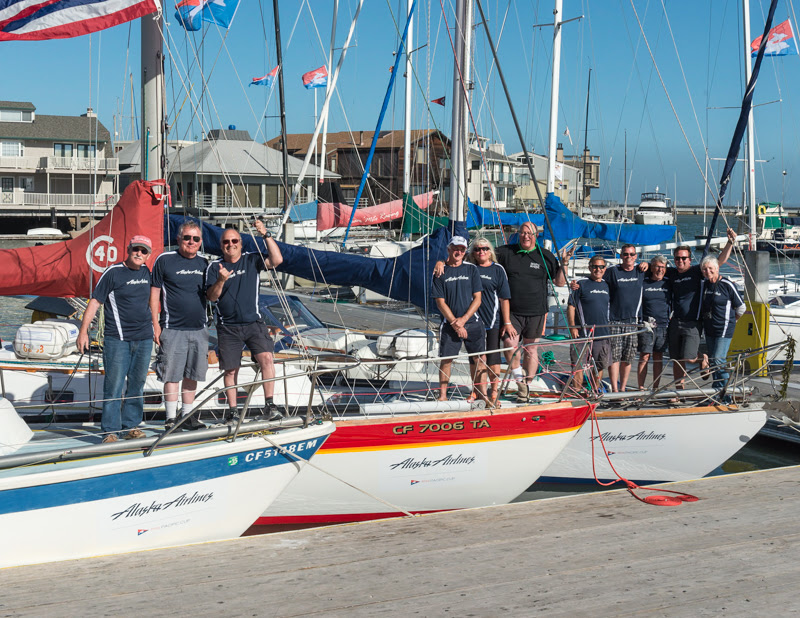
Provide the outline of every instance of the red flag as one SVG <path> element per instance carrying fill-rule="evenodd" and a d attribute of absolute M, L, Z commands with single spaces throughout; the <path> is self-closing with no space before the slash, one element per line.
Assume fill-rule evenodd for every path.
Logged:
<path fill-rule="evenodd" d="M 431 101 L 431 103 L 440 104 L 438 105 L 445 106 L 445 101 L 446 97 L 440 97 L 442 98 L 435 99 Z"/>

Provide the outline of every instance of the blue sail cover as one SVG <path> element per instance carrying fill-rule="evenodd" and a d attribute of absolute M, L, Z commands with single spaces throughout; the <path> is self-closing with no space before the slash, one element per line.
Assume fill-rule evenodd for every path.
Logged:
<path fill-rule="evenodd" d="M 548 193 L 545 202 L 545 206 L 555 237 L 556 243 L 560 246 L 566 242 L 577 238 L 598 239 L 610 241 L 617 243 L 628 243 L 639 246 L 646 245 L 654 245 L 669 241 L 675 237 L 676 227 L 667 225 L 647 225 L 635 224 L 603 223 L 583 220 L 563 205 L 560 199 L 552 193 Z M 545 226 L 544 237 L 553 240 Z"/>
<path fill-rule="evenodd" d="M 311 220 L 316 220 L 317 212 L 317 204 L 316 200 L 311 202 L 302 204 L 294 204 L 289 207 L 289 217 L 291 221 L 296 223 Z"/>
<path fill-rule="evenodd" d="M 524 223 L 529 221 L 540 227 L 544 225 L 544 216 L 540 214 L 519 213 L 497 212 L 477 205 L 468 200 L 467 227 L 471 229 L 492 226 L 511 226 L 518 227 Z"/>
<path fill-rule="evenodd" d="M 430 301 L 430 284 L 435 261 L 447 259 L 447 244 L 453 235 L 469 236 L 464 222 L 451 222 L 452 226 L 441 228 L 424 238 L 421 245 L 410 250 L 395 258 L 376 258 L 367 256 L 311 249 L 277 242 L 284 260 L 278 270 L 322 284 L 353 286 L 360 286 L 396 300 L 410 302 L 422 308 L 435 308 Z M 169 215 L 165 223 L 165 245 L 175 245 L 178 226 L 189 219 L 201 226 L 204 252 L 221 255 L 221 237 L 223 229 L 195 219 L 178 215 Z M 244 251 L 266 251 L 264 240 L 245 233 L 242 237 Z"/>

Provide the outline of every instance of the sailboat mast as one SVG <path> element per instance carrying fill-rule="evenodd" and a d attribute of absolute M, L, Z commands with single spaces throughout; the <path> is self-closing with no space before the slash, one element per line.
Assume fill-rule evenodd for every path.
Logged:
<path fill-rule="evenodd" d="M 757 209 L 755 195 L 755 169 L 753 112 L 751 107 L 748 115 L 747 130 L 746 164 L 748 175 L 748 206 L 749 244 L 749 250 L 755 250 L 757 220 L 756 213 Z M 743 0 L 743 18 L 744 40 L 743 44 L 745 76 L 745 85 L 749 84 L 752 72 L 750 43 L 751 39 L 750 30 L 749 0 Z"/>
<path fill-rule="evenodd" d="M 466 181 L 466 166 L 469 144 L 467 129 L 468 98 L 471 87 L 471 54 L 473 14 L 472 7 L 472 0 L 457 0 L 456 9 L 455 44 L 456 52 L 453 87 L 453 108 L 452 113 L 450 203 L 449 214 L 450 221 L 465 221 Z"/>
<path fill-rule="evenodd" d="M 585 208 L 585 204 L 587 183 L 586 179 L 588 144 L 588 128 L 591 75 L 592 70 L 590 67 L 589 72 L 587 87 L 586 109 L 585 120 L 584 138 L 583 161 L 583 165 L 582 176 L 583 182 L 581 199 L 579 203 L 579 216 L 583 217 Z"/>
<path fill-rule="evenodd" d="M 334 0 L 332 19 L 331 35 L 329 48 L 328 63 L 327 67 L 328 73 L 328 78 L 326 81 L 326 95 L 327 89 L 331 87 L 331 81 L 330 77 L 333 71 L 333 59 L 335 44 L 336 31 L 338 16 L 338 0 Z M 322 134 L 320 176 L 320 183 L 324 182 L 326 161 L 327 137 L 328 128 L 329 110 L 324 114 Z M 315 109 L 316 107 L 316 97 L 315 99 Z"/>
<path fill-rule="evenodd" d="M 407 0 L 408 29 L 406 43 L 405 90 L 404 138 L 403 192 L 404 196 L 410 194 L 411 170 L 411 110 L 413 83 L 411 50 L 413 47 L 413 19 L 412 12 L 413 0 Z"/>
<path fill-rule="evenodd" d="M 561 37 L 561 30 L 562 0 L 555 0 L 554 13 L 554 30 L 552 62 L 552 76 L 549 133 L 548 165 L 546 193 L 554 193 L 555 183 L 555 161 L 557 145 L 557 124 L 560 75 Z"/>
<path fill-rule="evenodd" d="M 284 211 L 288 211 L 290 201 L 289 196 L 288 173 L 288 151 L 285 108 L 284 85 L 284 68 L 282 60 L 282 46 L 281 42 L 278 0 L 273 0 L 274 27 L 275 31 L 277 62 L 279 67 L 278 72 L 278 79 L 281 131 L 282 151 L 282 164 L 284 200 Z"/>
<path fill-rule="evenodd" d="M 142 103 L 141 162 L 141 176 L 143 180 L 152 180 L 165 178 L 165 143 L 164 93 L 163 50 L 162 45 L 163 17 L 160 12 L 141 18 L 141 69 Z"/>

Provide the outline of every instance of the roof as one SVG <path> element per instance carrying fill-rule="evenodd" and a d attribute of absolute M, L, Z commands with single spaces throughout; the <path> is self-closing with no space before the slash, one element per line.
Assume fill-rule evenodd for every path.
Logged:
<path fill-rule="evenodd" d="M 210 129 L 205 139 L 210 140 L 224 140 L 247 141 L 253 141 L 247 130 L 225 129 Z"/>
<path fill-rule="evenodd" d="M 35 111 L 35 106 L 30 102 L 3 101 L 0 101 L 0 109 L 8 109 L 28 111 Z"/>
<path fill-rule="evenodd" d="M 341 131 L 327 134 L 326 151 L 331 152 L 338 149 L 359 148 L 370 148 L 375 131 Z M 381 131 L 376 145 L 376 149 L 402 148 L 404 143 L 404 131 L 400 130 Z M 305 155 L 311 142 L 313 133 L 306 133 L 302 134 L 287 134 L 287 141 L 288 150 L 298 155 Z M 446 137 L 434 128 L 429 130 L 411 130 L 411 143 L 420 141 L 429 136 L 439 135 L 443 140 L 448 141 Z M 268 140 L 267 145 L 277 149 L 281 149 L 281 135 Z M 317 149 L 321 152 L 322 138 L 320 134 L 317 139 Z"/>
<path fill-rule="evenodd" d="M 168 167 L 171 173 L 194 172 L 211 175 L 281 176 L 283 174 L 282 153 L 257 142 L 241 140 L 223 139 L 219 140 L 207 140 L 186 146 L 179 151 L 170 153 Z M 299 175 L 303 161 L 295 157 L 288 156 L 288 175 L 295 178 Z M 306 172 L 306 178 L 315 176 L 319 168 L 310 164 Z M 325 177 L 339 178 L 339 175 L 326 171 Z"/>
<path fill-rule="evenodd" d="M 125 169 L 127 173 L 132 170 L 125 168 L 130 168 L 136 166 L 136 171 L 138 171 L 141 160 L 141 148 L 139 140 L 135 140 L 121 148 L 115 155 L 119 162 L 119 166 L 121 170 Z M 167 145 L 168 155 L 176 150 L 173 146 Z"/>
<path fill-rule="evenodd" d="M 0 137 L 8 139 L 9 138 L 37 140 L 61 140 L 84 143 L 110 143 L 110 133 L 96 117 L 41 115 L 37 114 L 33 122 L 0 122 Z"/>

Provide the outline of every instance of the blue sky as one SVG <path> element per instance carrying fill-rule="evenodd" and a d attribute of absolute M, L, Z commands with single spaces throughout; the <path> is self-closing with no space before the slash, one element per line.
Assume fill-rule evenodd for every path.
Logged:
<path fill-rule="evenodd" d="M 564 0 L 564 18 L 585 17 L 564 26 L 558 137 L 568 152 L 583 149 L 588 71 L 592 69 L 588 143 L 593 154 L 601 155 L 601 185 L 592 198 L 623 200 L 626 131 L 630 202 L 637 203 L 639 193 L 660 188 L 684 203 L 703 203 L 702 169 L 706 142 L 710 157 L 725 157 L 738 113 L 735 109 L 709 109 L 739 106 L 743 88 L 740 2 L 735 0 L 670 0 Z M 167 9 L 169 46 L 167 99 L 173 138 L 196 139 L 209 129 L 234 125 L 262 141 L 279 134 L 277 88 L 247 87 L 251 78 L 265 74 L 275 66 L 272 2 L 243 0 L 230 31 L 187 34 L 174 22 L 172 6 Z M 128 74 L 133 73 L 135 95 L 138 106 L 139 26 L 135 22 L 79 39 L 3 44 L 4 78 L 1 99 L 32 101 L 43 114 L 81 114 L 91 105 L 109 130 L 130 138 L 131 90 Z M 534 28 L 534 24 L 552 22 L 553 1 L 483 0 L 494 37 L 528 146 L 540 153 L 546 153 L 550 91 L 552 27 Z M 757 165 L 756 197 L 800 206 L 794 176 L 800 174 L 799 56 L 765 60 L 755 97 L 756 155 L 767 162 Z M 339 94 L 332 107 L 330 131 L 374 129 L 389 77 L 406 0 L 368 0 L 365 5 L 339 81 Z M 281 16 L 289 132 L 312 132 L 315 94 L 302 88 L 299 75 L 324 63 L 330 34 L 332 1 L 281 0 Z M 423 0 L 418 6 L 414 48 L 425 45 L 416 53 L 414 128 L 440 127 L 449 136 L 452 56 L 444 18 L 453 26 L 453 7 L 451 1 Z M 481 29 L 476 29 L 473 111 L 479 132 L 505 144 L 507 153 L 521 150 Z M 402 129 L 403 101 L 402 84 L 398 84 L 383 129 Z M 344 43 L 357 0 L 341 0 L 336 42 Z M 761 34 L 768 0 L 751 0 L 752 38 Z M 741 175 L 735 172 L 726 203 L 733 206 L 742 200 Z M 791 17 L 792 5 L 781 3 L 774 23 Z M 425 105 L 426 100 L 447 96 L 447 107 Z M 198 54 L 208 83 L 205 92 L 194 54 Z M 711 162 L 717 181 L 722 162 Z M 646 49 L 644 36 L 655 54 L 655 65 Z M 573 144 L 562 133 L 568 127 Z M 325 92 L 317 91 L 319 107 Z M 633 7 L 642 23 L 643 37 Z M 655 66 L 667 87 L 662 87 Z"/>

